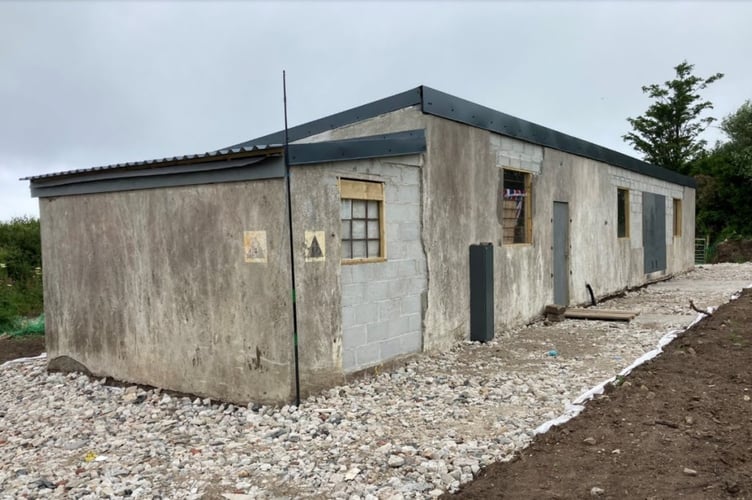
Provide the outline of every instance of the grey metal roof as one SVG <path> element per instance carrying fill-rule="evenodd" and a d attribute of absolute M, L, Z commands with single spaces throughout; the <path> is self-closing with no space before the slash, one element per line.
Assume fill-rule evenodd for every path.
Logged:
<path fill-rule="evenodd" d="M 420 105 L 423 113 L 455 121 L 534 144 L 540 145 L 598 161 L 662 180 L 694 188 L 696 184 L 694 179 L 676 172 L 638 159 L 596 144 L 558 131 L 451 95 L 426 86 L 421 86 L 404 92 L 300 125 L 290 128 L 288 132 L 290 141 L 294 141 L 407 107 Z M 244 147 L 271 142 L 280 142 L 284 140 L 284 130 L 231 146 L 232 147 Z"/>
<path fill-rule="evenodd" d="M 288 141 L 293 142 L 325 131 L 331 130 L 383 114 L 412 106 L 421 104 L 423 87 L 418 87 L 407 91 L 315 120 L 288 129 Z M 237 144 L 229 147 L 246 147 L 261 144 L 284 142 L 284 129 L 283 130 Z"/>
<path fill-rule="evenodd" d="M 50 173 L 21 178 L 20 180 L 36 181 L 40 180 L 72 175 L 88 174 L 94 172 L 143 167 L 157 167 L 165 164 L 199 160 L 204 159 L 208 161 L 235 154 L 258 152 L 283 148 L 282 144 L 259 144 L 251 146 L 245 146 L 231 147 L 209 152 L 197 154 L 192 154 L 133 162 L 122 163 Z"/>
<path fill-rule="evenodd" d="M 182 156 L 147 162 L 135 162 L 45 175 L 32 178 L 30 184 L 32 196 L 39 198 L 171 187 L 228 182 L 282 178 L 286 174 L 281 146 L 267 145 L 259 147 L 228 148 L 212 154 Z M 293 144 L 288 147 L 290 165 L 302 165 L 368 158 L 391 157 L 422 153 L 426 148 L 424 129 L 419 129 L 379 135 L 305 144 Z"/>
<path fill-rule="evenodd" d="M 424 86 L 410 90 L 291 128 L 288 132 L 290 142 L 404 108 L 420 105 L 423 113 L 459 122 L 464 124 L 598 161 L 662 180 L 694 188 L 696 184 L 694 179 L 664 168 L 575 137 Z M 49 178 L 85 174 L 101 170 L 109 170 L 150 167 L 159 167 L 180 162 L 209 161 L 231 155 L 258 152 L 281 148 L 285 132 L 280 131 L 215 151 L 194 155 L 186 155 L 146 161 L 126 163 L 40 175 L 21 179 L 33 182 Z M 350 148 L 340 143 L 337 148 Z M 350 151 L 346 155 L 352 156 L 354 152 Z"/>
<path fill-rule="evenodd" d="M 285 169 L 282 154 L 274 154 L 237 157 L 217 157 L 213 160 L 194 163 L 173 164 L 167 163 L 155 168 L 115 169 L 91 171 L 67 176 L 50 177 L 30 182 L 31 193 L 33 197 L 52 197 L 172 187 L 280 178 L 284 176 Z"/>

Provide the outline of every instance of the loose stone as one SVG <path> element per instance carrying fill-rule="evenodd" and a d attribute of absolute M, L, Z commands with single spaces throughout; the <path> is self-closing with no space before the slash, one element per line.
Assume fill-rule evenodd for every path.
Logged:
<path fill-rule="evenodd" d="M 683 328 L 693 318 L 685 311 L 689 298 L 710 307 L 726 303 L 736 284 L 752 282 L 752 264 L 706 266 L 662 284 L 660 289 L 645 288 L 610 302 L 608 308 L 638 309 L 644 313 L 631 322 L 613 328 L 610 323 L 565 320 L 549 326 L 532 325 L 500 333 L 488 343 L 460 342 L 447 352 L 423 354 L 393 370 L 355 380 L 305 399 L 300 406 L 273 407 L 254 403 L 240 407 L 207 399 L 172 396 L 163 391 L 106 386 L 106 381 L 77 374 L 47 373 L 44 359 L 0 365 L 0 463 L 12 465 L 0 470 L 0 491 L 9 498 L 101 498 L 110 497 L 198 499 L 205 495 L 237 500 L 311 497 L 344 499 L 433 498 L 456 490 L 494 461 L 509 459 L 530 443 L 539 425 L 557 416 L 593 386 L 617 373 L 647 351 L 669 330 Z M 654 317 L 672 313 L 684 319 L 659 323 Z M 713 286 L 689 286 L 696 280 L 708 280 L 712 274 Z M 555 347 L 559 356 L 540 356 Z M 682 421 L 692 426 L 689 414 Z"/>

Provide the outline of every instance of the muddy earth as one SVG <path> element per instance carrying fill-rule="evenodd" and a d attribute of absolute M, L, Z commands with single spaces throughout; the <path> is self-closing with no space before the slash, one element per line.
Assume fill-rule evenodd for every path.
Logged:
<path fill-rule="evenodd" d="M 752 261 L 752 240 L 726 240 L 726 241 L 719 243 L 716 247 L 712 261 L 716 263 L 728 262 L 733 263 L 749 262 Z"/>
<path fill-rule="evenodd" d="M 624 498 L 655 499 L 691 498 L 703 499 L 752 498 L 752 340 L 752 294 L 748 288 L 737 300 L 725 305 L 684 333 L 665 348 L 664 354 L 639 367 L 625 378 L 620 378 L 601 395 L 589 403 L 578 417 L 535 438 L 532 444 L 507 461 L 493 464 L 483 469 L 475 480 L 462 486 L 458 494 L 444 496 L 473 499 L 539 499 Z"/>
<path fill-rule="evenodd" d="M 45 338 L 41 335 L 35 335 L 26 337 L 0 337 L 0 364 L 13 359 L 29 357 L 36 357 L 45 351 Z"/>

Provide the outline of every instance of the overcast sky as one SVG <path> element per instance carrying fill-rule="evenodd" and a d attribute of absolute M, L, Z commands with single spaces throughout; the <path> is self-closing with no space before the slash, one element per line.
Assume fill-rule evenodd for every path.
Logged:
<path fill-rule="evenodd" d="M 20 177 L 64 170 L 209 151 L 283 128 L 281 71 L 287 69 L 290 124 L 296 125 L 423 84 L 638 157 L 620 137 L 629 130 L 626 117 L 640 115 L 650 103 L 640 90 L 643 84 L 662 82 L 673 77 L 673 67 L 685 59 L 694 64 L 696 74 L 704 77 L 719 71 L 727 75 L 703 94 L 715 103 L 714 116 L 725 116 L 752 97 L 751 2 L 518 2 L 289 2 L 273 3 L 251 2 L 0 2 L 0 221 L 22 215 L 38 215 L 37 203 Z M 711 142 L 722 135 L 715 129 L 706 135 Z"/>

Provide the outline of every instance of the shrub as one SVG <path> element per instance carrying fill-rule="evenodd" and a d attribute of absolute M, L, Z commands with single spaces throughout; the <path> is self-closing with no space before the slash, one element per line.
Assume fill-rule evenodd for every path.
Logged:
<path fill-rule="evenodd" d="M 43 310 L 43 299 L 40 225 L 38 219 L 26 217 L 12 219 L 8 222 L 0 222 L 0 333 L 14 328 L 18 319 L 39 315 Z"/>

